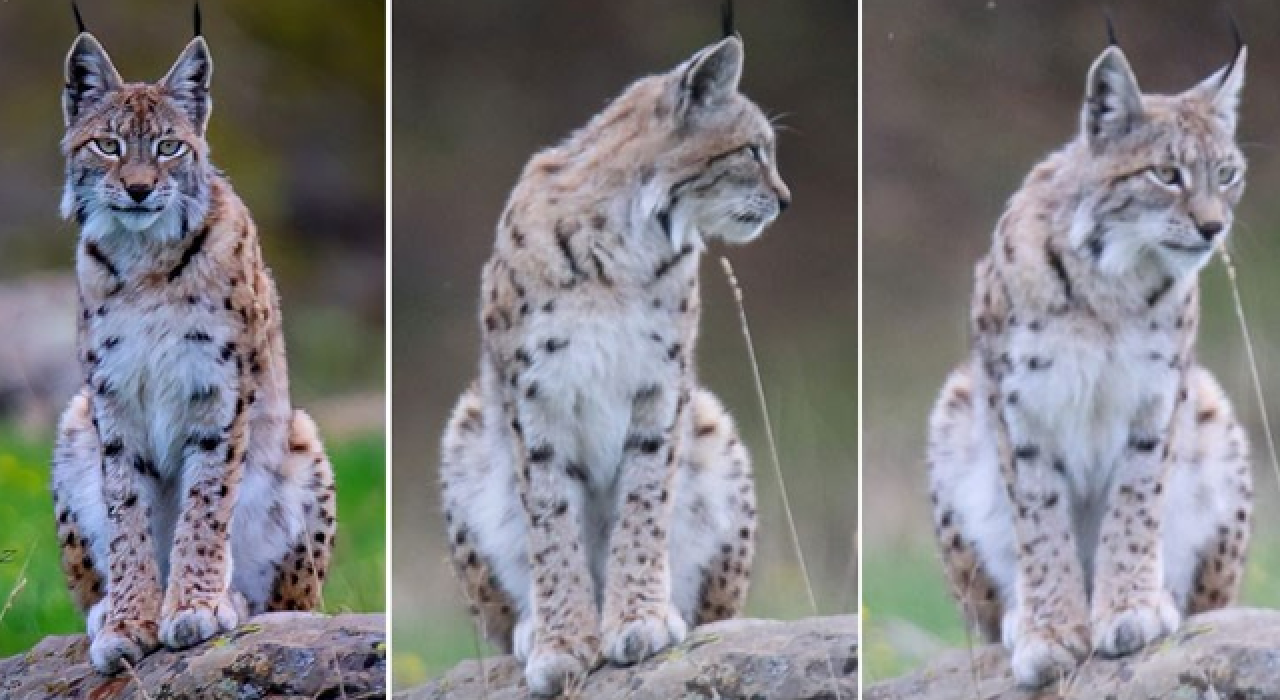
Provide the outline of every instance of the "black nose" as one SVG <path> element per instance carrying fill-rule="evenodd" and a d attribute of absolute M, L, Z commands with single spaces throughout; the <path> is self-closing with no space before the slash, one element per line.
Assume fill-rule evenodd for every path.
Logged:
<path fill-rule="evenodd" d="M 134 202 L 140 203 L 147 199 L 153 191 L 153 187 L 143 184 L 132 184 L 126 186 L 126 191 Z"/>
<path fill-rule="evenodd" d="M 1224 225 L 1222 221 L 1197 222 L 1197 228 L 1202 237 L 1207 241 L 1213 241 L 1211 240 L 1224 230 Z"/>
<path fill-rule="evenodd" d="M 779 212 L 785 212 L 791 204 L 791 198 L 784 196 L 779 196 L 778 199 Z"/>

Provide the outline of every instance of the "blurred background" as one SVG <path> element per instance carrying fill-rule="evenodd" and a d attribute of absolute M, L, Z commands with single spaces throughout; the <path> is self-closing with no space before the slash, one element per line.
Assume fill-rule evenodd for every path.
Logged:
<path fill-rule="evenodd" d="M 967 643 L 959 616 L 945 589 L 932 538 L 924 455 L 926 416 L 946 373 L 967 355 L 967 313 L 973 265 L 989 246 L 992 230 L 1007 200 L 1036 161 L 1074 136 L 1088 67 L 1105 46 L 1104 5 L 1110 5 L 1121 44 L 1145 92 L 1181 92 L 1228 63 L 1235 50 L 1222 3 L 1176 0 L 1157 3 L 1019 3 L 988 0 L 866 0 L 864 6 L 865 154 L 864 406 L 865 572 L 864 671 L 869 680 L 898 675 L 944 647 Z M 1280 397 L 1280 327 L 1270 303 L 1280 292 L 1280 241 L 1275 234 L 1280 225 L 1280 175 L 1275 148 L 1280 142 L 1280 95 L 1273 87 L 1280 73 L 1280 5 L 1264 0 L 1230 2 L 1250 48 L 1239 140 L 1250 162 L 1247 187 L 1230 240 L 1268 398 Z M 1246 603 L 1280 605 L 1280 519 L 1274 507 L 1279 484 L 1270 462 L 1224 268 L 1216 259 L 1202 276 L 1204 304 L 1199 357 L 1225 385 L 1254 442 L 1257 523 L 1245 593 Z"/>
<path fill-rule="evenodd" d="M 257 221 L 267 259 L 276 274 L 282 296 L 294 400 L 316 416 L 337 472 L 340 536 L 326 596 L 328 610 L 383 610 L 385 583 L 384 309 L 385 219 L 385 4 L 328 0 L 223 0 L 204 3 L 204 28 L 215 62 L 210 140 L 215 163 L 226 171 Z M 48 484 L 48 465 L 56 416 L 80 381 L 74 351 L 75 293 L 72 263 L 77 230 L 57 216 L 64 166 L 58 149 L 63 130 L 60 102 L 64 58 L 77 31 L 66 2 L 0 2 L 0 9 L 0 235 L 0 473 L 0 657 L 24 650 L 44 636 L 84 630 L 62 582 Z M 103 42 L 126 81 L 155 80 L 163 76 L 192 35 L 191 3 L 155 0 L 79 0 L 88 28 Z"/>
<path fill-rule="evenodd" d="M 394 396 L 393 584 L 395 677 L 400 687 L 438 674 L 463 658 L 493 653 L 475 636 L 448 562 L 437 488 L 438 443 L 449 409 L 476 371 L 479 346 L 477 306 L 481 267 L 490 253 L 497 218 L 524 162 L 537 150 L 560 141 L 641 75 L 667 71 L 719 36 L 719 0 L 632 0 L 592 3 L 555 0 L 527 3 L 475 0 L 393 4 Z M 717 257 L 728 254 L 743 285 L 786 477 L 821 613 L 854 611 L 857 599 L 853 541 L 857 517 L 857 5 L 847 0 L 738 2 L 738 29 L 747 44 L 743 90 L 770 114 L 783 114 L 777 160 L 796 202 L 761 239 L 743 248 L 712 247 L 703 265 L 704 314 L 698 355 L 701 379 L 727 402 L 753 451 L 760 504 L 760 552 L 747 615 L 794 618 L 811 614 L 784 520 L 741 333 Z"/>

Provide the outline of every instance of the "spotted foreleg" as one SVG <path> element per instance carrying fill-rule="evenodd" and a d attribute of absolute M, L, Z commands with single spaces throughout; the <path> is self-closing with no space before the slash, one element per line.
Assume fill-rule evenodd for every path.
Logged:
<path fill-rule="evenodd" d="M 1095 585 L 1092 603 L 1093 645 L 1099 653 L 1109 656 L 1129 654 L 1177 628 L 1181 617 L 1169 589 L 1165 585 L 1162 540 L 1164 490 L 1175 454 L 1173 428 L 1178 412 L 1188 399 L 1185 375 L 1178 369 L 1169 369 L 1171 390 L 1153 393 L 1131 425 L 1124 461 L 1108 500 L 1108 508 L 1102 522 L 1094 575 Z"/>
<path fill-rule="evenodd" d="M 569 476 L 582 468 L 574 464 L 570 453 L 576 421 L 571 400 L 539 389 L 533 380 L 516 379 L 519 391 L 510 393 L 508 413 L 517 448 L 521 495 L 529 520 L 529 551 L 532 582 L 532 614 L 522 618 L 515 631 L 514 645 L 518 654 L 529 648 L 525 675 L 531 690 L 537 694 L 554 695 L 595 666 L 600 651 L 599 618 L 595 602 L 594 586 L 583 543 L 584 506 L 581 482 Z"/>
<path fill-rule="evenodd" d="M 211 383 L 195 387 L 190 395 L 192 419 L 183 449 L 181 518 L 177 522 L 171 554 L 171 566 L 161 619 L 161 641 L 170 648 L 186 648 L 206 640 L 219 632 L 234 629 L 248 613 L 244 598 L 231 590 L 232 561 L 230 543 L 231 516 L 241 481 L 248 444 L 247 395 L 243 381 L 246 362 L 234 355 L 216 366 L 205 379 Z"/>
<path fill-rule="evenodd" d="M 690 395 L 677 380 L 641 388 L 635 395 L 630 431 L 625 444 L 618 491 L 618 518 L 611 536 L 603 609 L 603 640 L 605 657 L 618 664 L 634 664 L 673 644 L 683 641 L 688 626 L 673 602 L 669 547 L 671 512 L 670 486 L 677 467 L 684 458 L 680 439 Z"/>
<path fill-rule="evenodd" d="M 115 673 L 136 662 L 158 646 L 157 620 L 163 598 L 148 516 L 152 507 L 145 501 L 139 472 L 145 471 L 146 460 L 140 450 L 142 430 L 128 421 L 110 380 L 99 376 L 93 380 L 94 395 L 92 405 L 101 444 L 104 501 L 106 505 L 107 562 L 108 578 L 105 609 L 100 628 L 90 645 L 90 662 L 101 673 Z M 91 612 L 91 621 L 98 615 Z"/>
<path fill-rule="evenodd" d="M 984 397 L 996 415 L 997 452 L 1012 508 L 1016 546 L 1015 608 L 1006 611 L 1003 626 L 1006 645 L 1013 647 L 1012 666 L 1015 677 L 1024 686 L 1037 687 L 1061 678 L 1073 671 L 1089 652 L 1088 610 L 1082 564 L 1078 558 L 1065 463 L 1051 452 L 1053 442 L 1031 399 L 1049 393 L 1051 361 L 1032 354 L 1024 358 L 1003 356 L 988 364 L 988 371 L 998 378 L 999 390 Z"/>

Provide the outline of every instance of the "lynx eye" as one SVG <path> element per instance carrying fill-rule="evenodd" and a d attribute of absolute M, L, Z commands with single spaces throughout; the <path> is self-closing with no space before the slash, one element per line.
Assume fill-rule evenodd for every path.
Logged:
<path fill-rule="evenodd" d="M 120 141 L 114 138 L 95 138 L 90 143 L 92 148 L 100 155 L 105 157 L 114 158 L 119 157 L 123 151 L 123 147 Z"/>
<path fill-rule="evenodd" d="M 1228 187 L 1233 185 L 1239 180 L 1240 174 L 1240 170 L 1237 166 L 1223 165 L 1218 170 L 1218 182 L 1221 187 Z"/>
<path fill-rule="evenodd" d="M 767 156 L 763 148 L 756 144 L 749 144 L 747 149 L 752 158 L 758 163 L 765 164 Z"/>
<path fill-rule="evenodd" d="M 174 158 L 186 152 L 186 143 L 177 139 L 165 139 L 160 141 L 156 145 L 156 152 L 158 156 L 165 158 Z"/>
<path fill-rule="evenodd" d="M 1161 165 L 1151 167 L 1149 173 L 1155 178 L 1158 183 L 1167 187 L 1182 187 L 1186 185 L 1181 169 L 1176 166 Z"/>

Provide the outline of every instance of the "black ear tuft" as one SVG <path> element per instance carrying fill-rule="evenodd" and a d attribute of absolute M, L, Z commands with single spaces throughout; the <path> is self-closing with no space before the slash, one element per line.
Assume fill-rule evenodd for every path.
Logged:
<path fill-rule="evenodd" d="M 1224 7 L 1235 44 L 1235 49 L 1231 63 L 1227 66 L 1226 70 L 1222 73 L 1222 82 L 1224 85 L 1228 77 L 1232 74 L 1241 52 L 1245 45 L 1241 31 L 1232 12 L 1228 6 L 1224 3 Z"/>
<path fill-rule="evenodd" d="M 733 0 L 723 0 L 721 10 L 722 38 L 727 38 L 736 34 L 734 18 L 734 9 Z"/>
<path fill-rule="evenodd" d="M 71 0 L 71 6 L 76 24 L 78 33 L 83 33 L 87 32 L 86 26 L 80 12 L 78 5 L 75 0 Z"/>
<path fill-rule="evenodd" d="M 1108 6 L 1104 11 L 1106 26 L 1108 46 L 1119 46 L 1112 15 Z"/>
<path fill-rule="evenodd" d="M 202 31 L 202 21 L 200 7 L 198 0 L 194 4 L 194 37 L 198 37 L 203 36 Z"/>
<path fill-rule="evenodd" d="M 1232 33 L 1234 39 L 1236 52 L 1243 48 L 1245 44 L 1238 24 L 1230 8 L 1224 5 L 1228 20 Z"/>

